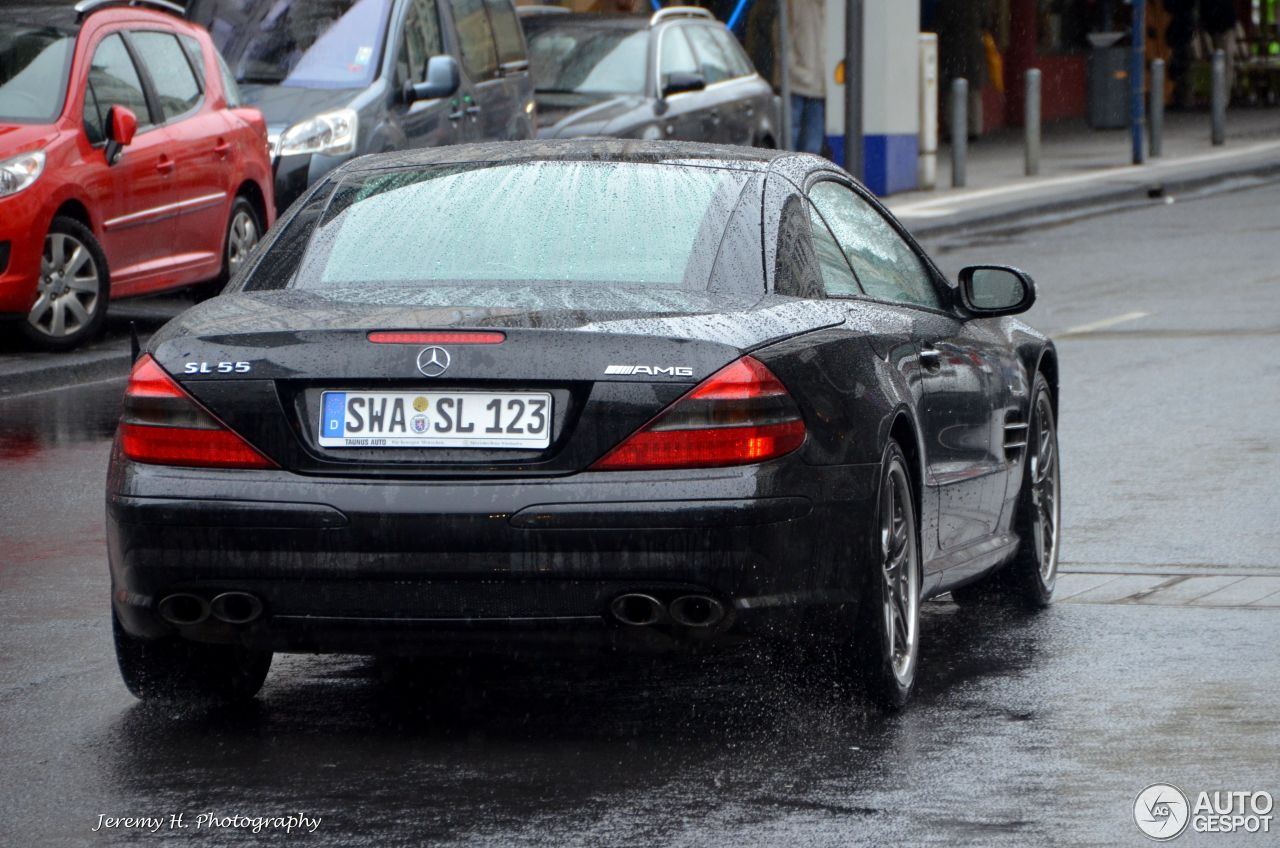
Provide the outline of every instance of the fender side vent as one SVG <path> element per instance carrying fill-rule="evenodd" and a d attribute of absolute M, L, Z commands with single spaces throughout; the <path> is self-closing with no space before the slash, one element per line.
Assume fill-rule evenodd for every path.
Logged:
<path fill-rule="evenodd" d="M 1019 461 L 1022 457 L 1027 445 L 1028 431 L 1028 424 L 1016 410 L 1006 413 L 1003 435 L 1003 446 L 1006 460 L 1011 463 Z"/>

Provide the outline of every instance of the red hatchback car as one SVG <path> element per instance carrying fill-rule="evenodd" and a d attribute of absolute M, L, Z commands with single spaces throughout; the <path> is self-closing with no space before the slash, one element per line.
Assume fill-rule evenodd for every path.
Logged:
<path fill-rule="evenodd" d="M 73 6 L 8 7 L 0 24 L 0 316 L 14 318 L 30 341 L 49 349 L 69 349 L 94 334 L 104 323 L 108 299 L 140 295 L 230 276 L 274 219 L 273 185 L 265 122 L 258 111 L 240 106 L 238 91 L 206 31 L 181 19 L 181 7 L 157 0 L 86 0 Z"/>

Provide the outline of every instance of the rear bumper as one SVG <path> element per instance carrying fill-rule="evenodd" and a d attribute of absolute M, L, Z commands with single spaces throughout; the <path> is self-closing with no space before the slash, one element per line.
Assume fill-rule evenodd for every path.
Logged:
<path fill-rule="evenodd" d="M 524 646 L 532 636 L 607 646 L 731 640 L 773 623 L 777 611 L 829 607 L 856 601 L 874 508 L 875 466 L 812 468 L 792 459 L 744 468 L 697 472 L 589 473 L 543 480 L 398 481 L 311 478 L 284 472 L 225 472 L 136 465 L 116 455 L 109 480 L 107 522 L 114 605 L 124 627 L 137 636 L 159 637 L 175 632 L 202 641 L 240 641 L 284 650 L 381 652 L 488 641 Z M 629 591 L 650 594 L 664 603 L 685 594 L 706 594 L 723 602 L 727 615 L 716 626 L 689 632 L 667 621 L 651 627 L 620 626 L 608 612 L 614 598 Z M 213 620 L 177 628 L 157 615 L 158 601 L 176 591 L 211 597 L 223 591 L 249 592 L 261 599 L 265 612 L 251 624 L 231 626 Z"/>

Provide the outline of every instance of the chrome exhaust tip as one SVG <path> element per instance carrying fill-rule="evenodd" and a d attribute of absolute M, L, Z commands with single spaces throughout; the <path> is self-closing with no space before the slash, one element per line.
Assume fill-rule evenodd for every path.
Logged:
<path fill-rule="evenodd" d="M 711 627 L 719 623 L 725 616 L 725 609 L 721 602 L 712 597 L 703 595 L 688 595 L 677 598 L 670 603 L 669 612 L 673 621 L 682 626 L 693 628 Z"/>
<path fill-rule="evenodd" d="M 201 596 L 189 593 L 174 593 L 163 598 L 158 604 L 157 611 L 161 618 L 171 624 L 179 626 L 187 626 L 201 623 L 209 617 L 211 610 L 210 604 Z"/>
<path fill-rule="evenodd" d="M 659 600 L 649 595 L 637 593 L 627 593 L 617 597 L 611 602 L 610 609 L 613 615 L 619 622 L 632 626 L 647 626 L 655 624 L 662 619 L 665 611 L 663 606 Z"/>
<path fill-rule="evenodd" d="M 237 591 L 231 591 L 216 595 L 210 605 L 210 610 L 213 616 L 219 620 L 229 624 L 238 625 L 250 623 L 260 617 L 263 611 L 263 604 L 257 596 L 249 593 Z"/>

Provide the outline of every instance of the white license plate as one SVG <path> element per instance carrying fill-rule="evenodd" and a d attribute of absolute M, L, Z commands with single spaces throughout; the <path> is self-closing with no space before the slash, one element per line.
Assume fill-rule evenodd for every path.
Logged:
<path fill-rule="evenodd" d="M 548 393 L 418 392 L 377 392 L 325 391 L 323 395 L 318 444 L 325 447 L 371 447 L 375 448 L 442 447 L 541 449 L 550 446 L 552 399 Z"/>

